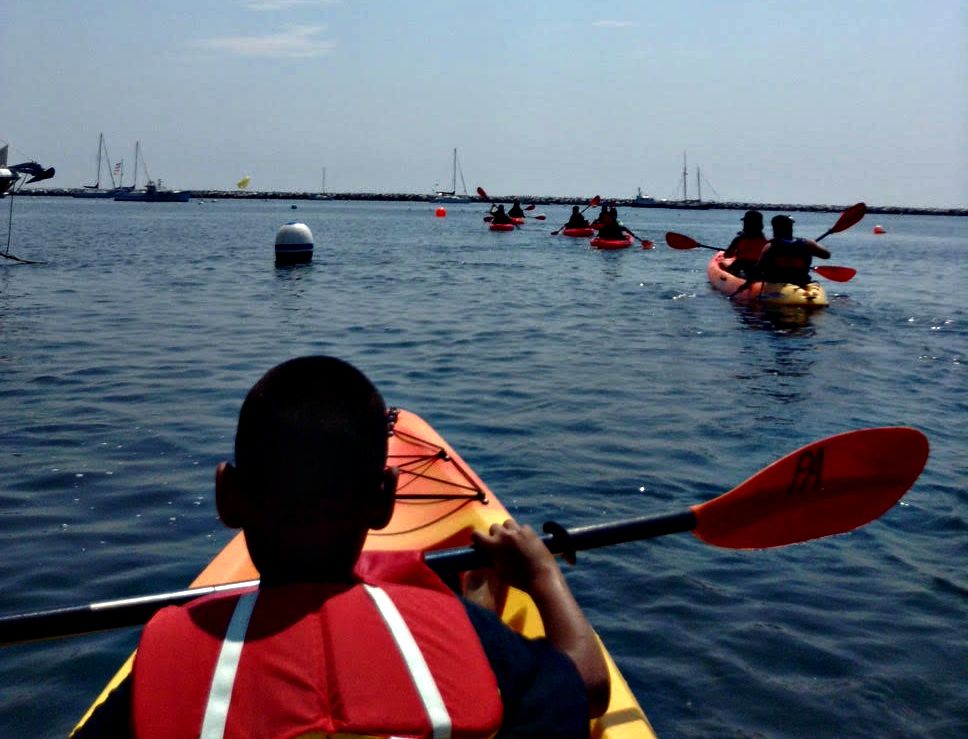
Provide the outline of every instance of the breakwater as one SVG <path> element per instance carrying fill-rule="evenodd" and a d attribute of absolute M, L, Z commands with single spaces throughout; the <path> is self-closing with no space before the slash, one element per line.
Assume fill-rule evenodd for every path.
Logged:
<path fill-rule="evenodd" d="M 192 197 L 199 200 L 239 199 L 246 200 L 330 200 L 353 201 L 402 201 L 436 203 L 436 196 L 430 194 L 354 192 L 320 194 L 309 192 L 277 191 L 191 190 Z M 612 197 L 605 195 L 601 199 L 619 207 L 703 210 L 750 210 L 795 212 L 841 212 L 853 203 L 827 204 L 762 203 L 731 201 L 707 201 L 689 200 L 683 201 L 661 200 L 646 203 L 636 202 L 635 198 Z M 939 208 L 892 206 L 882 206 L 867 204 L 867 214 L 882 214 L 968 216 L 968 208 Z M 493 202 L 509 202 L 516 198 L 523 203 L 532 203 L 536 205 L 563 205 L 586 204 L 589 198 L 582 196 L 550 196 L 523 194 L 500 194 L 492 197 Z M 39 196 L 72 196 L 77 190 L 61 188 L 19 190 L 16 195 Z M 490 203 L 474 197 L 473 202 Z"/>

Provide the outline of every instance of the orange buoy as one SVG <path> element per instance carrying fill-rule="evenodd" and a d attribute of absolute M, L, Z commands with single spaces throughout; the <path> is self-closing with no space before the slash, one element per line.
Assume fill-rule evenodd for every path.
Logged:
<path fill-rule="evenodd" d="M 885 228 L 881 225 L 875 225 L 872 230 L 874 234 L 885 234 L 886 232 Z"/>
<path fill-rule="evenodd" d="M 446 209 L 442 206 L 436 208 L 435 212 L 435 216 L 439 218 L 446 217 L 447 213 Z"/>

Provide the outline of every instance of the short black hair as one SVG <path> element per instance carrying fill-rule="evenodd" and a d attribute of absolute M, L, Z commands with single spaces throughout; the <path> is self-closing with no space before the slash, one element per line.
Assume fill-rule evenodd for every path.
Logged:
<path fill-rule="evenodd" d="M 250 390 L 240 412 L 235 442 L 235 460 L 244 493 L 259 502 L 297 508 L 327 499 L 335 502 L 379 486 L 386 461 L 388 428 L 385 404 L 375 386 L 355 367 L 339 359 L 326 356 L 307 356 L 286 361 L 267 372 Z"/>

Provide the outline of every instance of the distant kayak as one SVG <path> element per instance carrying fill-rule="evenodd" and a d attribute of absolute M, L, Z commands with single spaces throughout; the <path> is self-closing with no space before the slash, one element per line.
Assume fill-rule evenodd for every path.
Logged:
<path fill-rule="evenodd" d="M 806 308 L 819 308 L 827 306 L 829 302 L 824 289 L 819 283 L 811 282 L 802 287 L 791 283 L 777 283 L 758 281 L 752 282 L 747 289 L 737 293 L 738 289 L 748 283 L 745 279 L 732 274 L 724 269 L 733 263 L 733 258 L 724 258 L 724 252 L 719 251 L 711 259 L 707 268 L 707 274 L 710 284 L 718 291 L 730 296 L 740 302 L 784 306 L 798 306 Z"/>
<path fill-rule="evenodd" d="M 586 238 L 594 236 L 595 230 L 590 226 L 585 227 L 565 228 L 562 231 L 562 235 L 577 238 Z"/>
<path fill-rule="evenodd" d="M 489 230 L 494 231 L 501 232 L 512 231 L 517 227 L 513 224 L 497 223 L 491 223 L 489 226 Z"/>
<path fill-rule="evenodd" d="M 604 239 L 600 237 L 596 237 L 591 240 L 591 245 L 596 248 L 604 250 L 614 250 L 627 248 L 631 246 L 634 240 L 630 234 L 626 234 L 625 238 L 617 240 L 615 239 Z"/>

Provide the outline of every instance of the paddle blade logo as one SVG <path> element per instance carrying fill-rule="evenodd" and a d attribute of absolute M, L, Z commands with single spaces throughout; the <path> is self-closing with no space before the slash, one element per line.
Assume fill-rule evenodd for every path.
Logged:
<path fill-rule="evenodd" d="M 788 495 L 802 495 L 820 491 L 822 486 L 824 450 L 822 447 L 816 450 L 806 450 L 799 456 L 791 483 L 787 491 Z"/>

